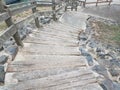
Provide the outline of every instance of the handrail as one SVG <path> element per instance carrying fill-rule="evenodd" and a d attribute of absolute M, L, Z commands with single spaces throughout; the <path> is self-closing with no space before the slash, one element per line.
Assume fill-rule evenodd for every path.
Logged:
<path fill-rule="evenodd" d="M 59 2 L 47 2 L 46 0 L 46 3 L 51 3 L 52 10 L 50 11 L 38 12 L 36 9 L 38 6 L 37 2 L 45 3 L 45 0 L 44 2 L 42 1 L 27 1 L 29 2 L 24 2 L 16 4 L 7 5 L 7 10 L 4 10 L 7 12 L 1 13 L 0 14 L 0 22 L 1 22 L 5 21 L 8 27 L 4 32 L 0 34 L 0 48 L 3 46 L 4 42 L 10 38 L 10 37 L 14 37 L 15 40 L 18 45 L 23 46 L 22 42 L 18 33 L 18 28 L 20 28 L 26 20 L 31 19 L 29 18 L 34 18 L 35 22 L 35 23 L 38 29 L 40 27 L 39 23 L 38 16 L 43 14 L 46 13 L 53 15 L 53 19 L 56 20 L 56 13 L 60 11 L 58 10 L 60 10 L 65 6 L 61 6 L 62 3 L 61 2 L 57 3 Z M 13 16 L 17 14 L 21 13 L 25 11 L 29 10 L 31 9 L 33 13 L 33 14 L 30 15 L 26 18 L 18 22 L 13 22 L 12 17 Z M 58 7 L 58 8 L 55 7 L 59 6 Z"/>

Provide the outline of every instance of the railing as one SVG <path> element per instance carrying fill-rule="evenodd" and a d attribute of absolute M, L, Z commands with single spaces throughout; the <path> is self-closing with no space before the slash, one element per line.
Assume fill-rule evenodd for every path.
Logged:
<path fill-rule="evenodd" d="M 98 3 L 108 3 L 110 5 L 112 1 L 113 0 L 79 0 L 80 3 L 83 4 L 84 8 L 86 5 L 87 4 L 96 4 L 97 7 L 98 5 Z"/>
<path fill-rule="evenodd" d="M 43 5 L 40 5 L 44 2 L 38 2 L 34 1 L 30 2 L 25 2 L 17 4 L 14 4 L 6 6 L 7 8 L 8 9 L 4 9 L 4 5 L 0 2 L 0 8 L 1 6 L 0 11 L 3 13 L 0 13 L 0 22 L 6 21 L 4 22 L 7 24 L 8 28 L 1 33 L 0 36 L 0 48 L 2 48 L 4 43 L 10 38 L 13 37 L 15 40 L 17 44 L 17 45 L 22 46 L 23 46 L 23 44 L 20 38 L 20 36 L 18 32 L 18 29 L 20 25 L 18 24 L 21 24 L 26 20 L 30 18 L 34 18 L 35 24 L 37 28 L 40 28 L 40 23 L 38 19 L 39 15 L 43 14 L 44 13 L 48 13 L 52 15 L 52 19 L 56 21 L 57 20 L 57 16 L 56 18 L 58 12 L 63 8 L 62 3 L 63 2 L 55 2 L 55 0 L 52 0 L 52 2 L 47 2 L 45 3 L 51 3 L 50 7 L 51 5 L 52 10 L 51 11 L 39 12 L 38 12 L 36 8 L 39 6 L 41 7 Z M 32 10 L 32 14 L 30 15 L 26 18 L 25 19 L 18 22 L 13 22 L 12 17 L 25 11 L 31 10 L 30 9 Z M 48 4 L 44 5 L 46 6 L 50 6 Z"/>

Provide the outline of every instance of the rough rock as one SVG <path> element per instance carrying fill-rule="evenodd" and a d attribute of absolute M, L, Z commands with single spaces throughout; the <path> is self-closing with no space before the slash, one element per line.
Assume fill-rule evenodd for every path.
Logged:
<path fill-rule="evenodd" d="M 0 82 L 4 83 L 5 74 L 4 70 L 4 66 L 0 65 Z"/>
<path fill-rule="evenodd" d="M 10 46 L 10 45 L 14 45 L 15 41 L 14 42 L 13 38 L 10 39 L 4 43 L 3 47 L 6 48 Z"/>
<path fill-rule="evenodd" d="M 8 58 L 9 57 L 5 55 L 1 55 L 3 56 L 0 56 L 0 64 L 5 64 L 7 62 Z"/>
<path fill-rule="evenodd" d="M 51 19 L 50 17 L 41 17 L 40 20 L 41 23 L 44 24 L 50 23 Z"/>
<path fill-rule="evenodd" d="M 89 66 L 92 66 L 93 64 L 93 59 L 91 55 L 83 48 L 80 48 L 81 55 L 85 56 L 87 60 Z"/>
<path fill-rule="evenodd" d="M 107 79 L 102 82 L 102 86 L 104 86 L 104 90 L 120 90 L 120 84 L 117 83 L 112 81 L 113 80 Z"/>
<path fill-rule="evenodd" d="M 11 55 L 12 59 L 12 61 L 15 57 L 18 51 L 18 46 L 14 45 L 10 46 L 9 47 L 5 49 L 5 52 Z"/>
<path fill-rule="evenodd" d="M 99 65 L 95 65 L 92 69 L 94 71 L 101 75 L 102 75 L 106 78 L 110 78 L 109 77 L 107 70 L 104 66 Z"/>

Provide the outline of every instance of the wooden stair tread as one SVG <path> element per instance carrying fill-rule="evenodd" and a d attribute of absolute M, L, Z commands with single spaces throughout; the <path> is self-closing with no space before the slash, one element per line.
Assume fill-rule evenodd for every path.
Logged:
<path fill-rule="evenodd" d="M 38 44 L 28 43 L 24 43 L 24 48 L 20 50 L 22 52 L 27 55 L 31 55 L 29 54 L 33 55 L 31 54 L 37 55 L 41 55 L 39 54 L 44 55 L 80 55 L 79 48 L 80 47 L 67 47 L 55 45 L 54 46 L 52 45 L 44 45 Z"/>
<path fill-rule="evenodd" d="M 29 71 L 15 72 L 10 72 L 6 74 L 6 78 L 7 77 L 5 80 L 6 84 L 10 84 L 15 83 L 15 79 L 17 79 L 18 82 L 21 82 L 29 80 L 37 79 L 46 77 L 54 75 L 56 75 L 60 74 L 74 71 L 79 70 L 86 70 L 86 68 L 84 67 L 62 67 L 64 68 L 59 68 L 47 69 L 35 70 Z"/>
<path fill-rule="evenodd" d="M 14 61 L 10 64 L 8 66 L 8 70 L 6 70 L 10 72 L 19 71 L 17 72 L 22 71 L 28 71 L 35 70 L 46 69 L 57 68 L 72 67 L 84 67 L 86 66 L 86 62 L 84 57 L 74 56 L 68 56 L 70 57 L 66 56 L 52 56 L 48 55 L 50 56 L 44 55 L 46 56 L 42 55 L 44 56 L 36 56 L 32 55 L 34 56 L 28 56 L 26 55 L 21 58 L 21 56 L 17 56 L 16 59 L 20 58 L 20 59 L 24 61 Z"/>
<path fill-rule="evenodd" d="M 47 44 L 47 42 L 51 44 L 52 44 L 56 43 L 57 45 L 64 44 L 78 44 L 78 40 L 68 40 L 62 39 L 58 38 L 60 39 L 56 38 L 58 39 L 54 38 L 39 38 L 32 36 L 33 37 L 29 36 L 28 38 L 23 41 L 26 42 L 31 42 L 44 43 L 46 42 Z"/>
<path fill-rule="evenodd" d="M 29 90 L 27 89 L 32 90 L 37 90 L 35 89 L 42 90 L 56 90 L 56 89 L 58 90 L 62 89 L 69 88 L 77 86 L 84 86 L 88 84 L 96 83 L 96 79 L 95 77 L 90 71 L 86 70 L 81 71 L 77 70 L 78 71 L 74 71 L 67 73 L 60 74 L 58 75 L 54 75 L 43 78 L 31 80 L 23 81 L 25 82 L 20 82 L 14 85 L 10 86 L 9 85 L 9 90 Z"/>

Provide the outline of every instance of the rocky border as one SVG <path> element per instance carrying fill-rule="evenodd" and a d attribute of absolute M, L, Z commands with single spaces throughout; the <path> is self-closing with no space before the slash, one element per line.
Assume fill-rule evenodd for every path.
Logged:
<path fill-rule="evenodd" d="M 95 20 L 102 22 L 103 22 L 109 25 L 119 25 L 114 21 L 108 20 L 101 18 L 91 16 L 87 19 L 86 24 L 86 30 L 84 30 L 81 34 L 80 32 L 79 39 L 79 43 L 81 55 L 85 56 L 87 61 L 88 67 L 92 69 L 93 73 L 97 74 L 97 78 L 99 83 L 103 88 L 105 90 L 120 90 L 120 60 L 119 55 L 120 57 L 120 52 L 119 50 L 120 48 L 107 45 L 104 44 L 100 42 L 95 39 L 95 36 L 99 35 L 98 34 L 94 29 L 92 25 L 91 27 L 90 21 L 97 21 Z"/>
<path fill-rule="evenodd" d="M 14 38 L 12 37 L 7 41 L 5 42 L 3 46 L 0 50 L 0 85 L 3 85 L 4 84 L 5 76 L 7 70 L 7 66 L 10 62 L 14 60 L 19 50 L 19 48 L 15 42 Z M 18 29 L 19 34 L 22 41 L 28 34 L 29 34 L 34 30 L 32 29 L 36 29 L 35 25 L 32 20 L 31 20 L 24 22 L 25 23 L 21 26 L 19 27 L 22 27 Z"/>

